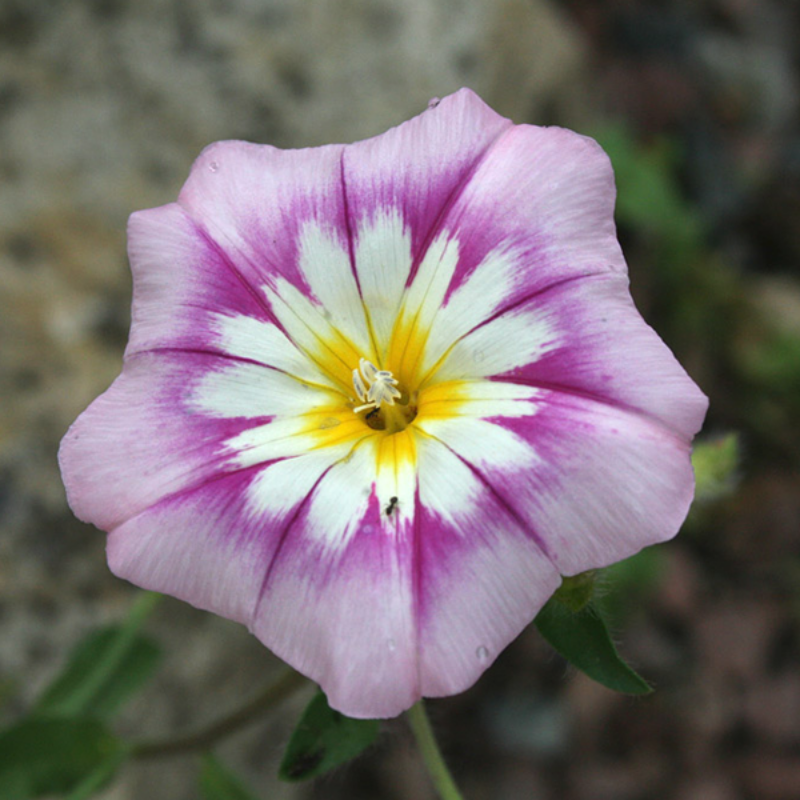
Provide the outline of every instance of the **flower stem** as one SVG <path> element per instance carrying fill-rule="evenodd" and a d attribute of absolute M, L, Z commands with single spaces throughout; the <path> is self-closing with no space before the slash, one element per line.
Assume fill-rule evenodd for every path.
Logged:
<path fill-rule="evenodd" d="M 307 679 L 292 669 L 288 669 L 275 681 L 270 683 L 257 695 L 242 706 L 230 713 L 193 732 L 172 738 L 157 739 L 133 744 L 131 754 L 134 758 L 141 759 L 156 758 L 206 750 L 212 747 L 220 740 L 253 722 L 265 712 L 276 706 L 300 688 L 308 683 Z"/>
<path fill-rule="evenodd" d="M 445 763 L 437 743 L 424 706 L 425 701 L 421 700 L 410 708 L 407 713 L 409 723 L 429 774 L 441 800 L 463 800 L 462 796 L 457 787 Z"/>

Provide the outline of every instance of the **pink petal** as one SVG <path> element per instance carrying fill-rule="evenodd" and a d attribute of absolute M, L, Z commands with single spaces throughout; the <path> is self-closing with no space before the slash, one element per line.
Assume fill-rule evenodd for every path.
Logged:
<path fill-rule="evenodd" d="M 388 210 L 397 210 L 412 236 L 412 257 L 416 260 L 422 257 L 427 244 L 439 230 L 439 221 L 469 183 L 477 167 L 501 134 L 512 127 L 511 122 L 495 113 L 469 89 L 462 89 L 416 117 L 377 137 L 347 146 L 343 155 L 343 168 L 351 228 L 355 230 L 366 220 L 371 220 Z"/>
<path fill-rule="evenodd" d="M 194 163 L 191 173 L 179 196 L 179 203 L 203 232 L 224 251 L 255 295 L 262 296 L 261 285 L 273 286 L 278 275 L 305 293 L 310 294 L 306 280 L 299 268 L 298 245 L 303 227 L 309 223 L 316 223 L 336 237 L 346 252 L 349 248 L 347 223 L 345 218 L 341 168 L 342 146 L 335 145 L 303 150 L 282 150 L 266 145 L 257 145 L 239 141 L 215 143 L 206 148 Z"/>
<path fill-rule="evenodd" d="M 551 328 L 557 332 L 555 345 L 537 360 L 512 371 L 509 378 L 534 385 L 583 394 L 622 408 L 637 411 L 656 421 L 688 443 L 700 429 L 708 407 L 708 399 L 691 379 L 656 333 L 645 323 L 633 304 L 625 276 L 599 275 L 559 285 L 517 308 L 548 318 Z"/>
<path fill-rule="evenodd" d="M 607 156 L 595 141 L 564 129 L 519 125 L 504 133 L 485 154 L 459 196 L 441 220 L 440 226 L 458 238 L 461 256 L 450 290 L 454 292 L 491 253 L 504 254 L 516 264 L 503 278 L 506 308 L 554 284 L 591 274 L 613 272 L 625 274 L 627 270 L 616 236 L 613 214 L 615 191 L 613 172 Z"/>
<path fill-rule="evenodd" d="M 444 696 L 463 691 L 473 684 L 503 650 L 529 623 L 560 583 L 560 577 L 540 543 L 525 530 L 508 502 L 479 476 L 473 466 L 434 439 L 425 439 L 420 450 L 419 474 L 421 506 L 417 523 L 419 533 L 417 544 L 419 651 L 421 688 L 424 696 Z"/>
<path fill-rule="evenodd" d="M 134 281 L 131 332 L 126 354 L 159 348 L 200 349 L 216 349 L 221 343 L 213 325 L 216 315 L 244 316 L 249 318 L 266 319 L 267 315 L 263 300 L 247 291 L 241 277 L 225 252 L 200 230 L 178 204 L 136 212 L 131 216 L 128 227 L 128 250 Z"/>
<path fill-rule="evenodd" d="M 576 394 L 544 391 L 536 402 L 538 409 L 532 416 L 502 417 L 482 422 L 478 437 L 476 423 L 467 426 L 459 419 L 422 424 L 425 431 L 434 436 L 473 467 L 542 548 L 561 574 L 570 575 L 607 565 L 630 556 L 649 545 L 669 539 L 676 534 L 688 511 L 694 488 L 689 442 L 646 416 Z"/>
<path fill-rule="evenodd" d="M 123 372 L 106 392 L 94 401 L 72 426 L 62 441 L 59 456 L 62 474 L 71 508 L 77 516 L 109 531 L 168 495 L 205 482 L 226 469 L 231 456 L 227 441 L 269 418 L 218 418 L 198 413 L 193 406 L 193 389 L 206 375 L 228 365 L 231 361 L 211 354 L 167 351 L 138 354 L 127 358 Z"/>
<path fill-rule="evenodd" d="M 266 519 L 252 514 L 246 500 L 247 492 L 258 477 L 258 468 L 249 468 L 166 496 L 113 529 L 108 536 L 107 551 L 110 569 L 117 575 L 143 588 L 168 594 L 247 625 L 262 581 L 265 567 L 279 545 L 282 519 Z"/>
<path fill-rule="evenodd" d="M 510 121 L 499 116 L 468 89 L 463 89 L 414 118 L 376 138 L 346 146 L 342 163 L 350 231 L 353 238 L 353 253 L 361 293 L 378 336 L 388 341 L 408 284 L 439 230 L 446 211 L 469 183 L 477 166 L 501 134 L 511 127 Z"/>
<path fill-rule="evenodd" d="M 307 455 L 266 465 L 258 465 L 229 474 L 222 474 L 195 486 L 169 494 L 114 529 L 108 537 L 108 560 L 114 573 L 144 588 L 166 593 L 245 624 L 249 624 L 267 571 L 298 508 L 305 502 L 310 491 L 334 460 Z"/>
<path fill-rule="evenodd" d="M 631 300 L 626 276 L 605 273 L 562 282 L 538 293 L 504 313 L 476 326 L 453 347 L 436 376 L 440 380 L 486 375 L 505 380 L 587 396 L 624 409 L 631 409 L 650 417 L 688 441 L 700 428 L 709 402 L 657 335 L 642 319 Z"/>
<path fill-rule="evenodd" d="M 253 631 L 269 648 L 321 685 L 333 707 L 352 717 L 388 717 L 397 715 L 421 697 L 451 694 L 470 687 L 500 652 L 527 625 L 559 583 L 558 573 L 536 543 L 523 531 L 503 503 L 464 463 L 435 441 L 426 441 L 420 453 L 418 498 L 400 498 L 404 508 L 417 506 L 410 517 L 402 517 L 386 531 L 387 517 L 374 498 L 353 517 L 357 528 L 345 543 L 333 545 L 326 539 L 320 540 L 312 508 L 336 468 L 324 476 L 295 520 L 268 572 L 252 625 Z M 339 484 L 329 496 L 354 509 L 362 492 L 356 481 L 353 485 Z"/>
<path fill-rule="evenodd" d="M 327 548 L 315 537 L 306 511 L 297 517 L 268 573 L 251 626 L 255 635 L 284 660 L 320 684 L 332 707 L 352 717 L 371 718 L 396 716 L 419 699 L 418 648 L 414 614 L 414 546 L 413 525 L 399 526 L 395 535 L 380 533 L 382 509 L 374 501 L 364 513 L 354 519 L 358 529 L 343 547 Z"/>

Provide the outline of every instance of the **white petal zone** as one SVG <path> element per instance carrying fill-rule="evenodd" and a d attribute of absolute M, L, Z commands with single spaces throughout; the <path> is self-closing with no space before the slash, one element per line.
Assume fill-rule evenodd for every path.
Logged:
<path fill-rule="evenodd" d="M 530 444 L 505 427 L 483 419 L 466 417 L 451 419 L 443 418 L 420 421 L 419 428 L 442 443 L 465 461 L 482 471 L 489 471 L 498 475 L 509 474 L 517 475 L 536 468 L 540 463 L 540 459 Z"/>
<path fill-rule="evenodd" d="M 328 472 L 312 494 L 309 505 L 308 516 L 304 527 L 306 536 L 321 544 L 326 550 L 339 550 L 345 548 L 357 531 L 361 529 L 362 521 L 367 512 L 375 478 L 376 450 L 377 437 L 371 436 L 353 449 L 350 455 L 338 461 Z M 363 532 L 378 535 L 381 531 L 364 529 Z"/>
<path fill-rule="evenodd" d="M 352 341 L 362 353 L 372 353 L 372 344 L 366 320 L 364 307 L 353 272 L 348 249 L 329 231 L 325 230 L 316 222 L 306 222 L 298 236 L 299 266 L 311 290 L 321 305 L 323 315 Z"/>
<path fill-rule="evenodd" d="M 464 526 L 480 509 L 481 494 L 474 475 L 469 468 L 439 441 L 423 435 L 417 435 L 417 466 L 420 503 L 437 515 L 456 532 L 460 532 Z"/>
<path fill-rule="evenodd" d="M 406 459 L 382 459 L 376 476 L 377 451 L 381 438 L 368 435 L 356 447 L 349 441 L 307 452 L 303 434 L 275 437 L 274 441 L 265 441 L 272 427 L 278 427 L 285 433 L 294 427 L 291 420 L 276 420 L 259 429 L 264 440 L 238 453 L 237 464 L 243 467 L 277 458 L 285 459 L 263 471 L 250 488 L 249 499 L 253 513 L 279 513 L 284 503 L 283 496 L 291 496 L 301 487 L 308 493 L 326 469 L 331 468 L 310 498 L 306 535 L 328 548 L 339 549 L 348 544 L 366 513 L 374 488 L 381 511 L 380 528 L 389 535 L 397 530 L 397 521 L 412 517 L 416 483 L 416 473 L 413 463 Z M 391 515 L 384 512 L 393 497 L 402 498 L 393 508 Z M 292 485 L 292 491 L 288 492 L 282 487 Z"/>
<path fill-rule="evenodd" d="M 457 341 L 432 376 L 436 382 L 500 375 L 532 363 L 559 346 L 559 335 L 543 309 L 513 309 L 480 327 Z"/>
<path fill-rule="evenodd" d="M 388 458 L 384 456 L 380 458 L 375 485 L 375 489 L 381 511 L 381 527 L 394 536 L 402 524 L 410 524 L 414 519 L 417 482 L 417 472 L 414 460 L 402 457 Z M 384 441 L 383 448 L 392 446 L 391 441 L 396 437 L 387 437 Z"/>
<path fill-rule="evenodd" d="M 470 381 L 458 381 L 452 384 L 437 384 L 432 386 L 423 393 L 421 399 L 421 412 L 416 423 L 418 427 L 423 427 L 427 420 L 442 417 L 454 418 L 467 417 L 487 418 L 494 417 L 512 417 L 531 416 L 537 413 L 540 407 L 539 401 L 547 396 L 547 390 L 522 384 L 479 379 Z"/>
<path fill-rule="evenodd" d="M 489 318 L 511 296 L 515 277 L 522 269 L 520 258 L 517 254 L 498 248 L 489 253 L 462 284 L 455 290 L 445 305 L 436 314 L 431 325 L 422 363 L 422 376 L 426 374 L 453 344 L 480 323 Z"/>
<path fill-rule="evenodd" d="M 285 372 L 301 380 L 321 385 L 334 386 L 327 376 L 273 323 L 245 315 L 230 315 L 219 313 L 211 314 L 212 327 L 218 339 L 217 345 L 226 354 L 232 357 L 252 360 Z"/>
<path fill-rule="evenodd" d="M 431 328 L 436 316 L 440 311 L 447 291 L 458 263 L 459 255 L 459 243 L 446 232 L 441 232 L 431 243 L 428 248 L 411 285 L 408 290 L 402 307 L 400 321 L 405 324 L 413 322 L 416 329 L 426 334 Z"/>
<path fill-rule="evenodd" d="M 218 419 L 243 417 L 250 418 L 287 415 L 303 415 L 341 401 L 341 397 L 334 390 L 326 391 L 317 387 L 312 388 L 289 375 L 271 368 L 254 364 L 232 362 L 219 369 L 208 371 L 193 388 L 187 402 L 187 410 Z"/>
<path fill-rule="evenodd" d="M 331 349 L 340 338 L 335 327 L 325 315 L 325 311 L 318 306 L 285 279 L 277 278 L 274 290 L 266 285 L 262 287 L 273 312 L 293 342 L 309 356 L 310 360 L 326 362 L 332 359 L 337 361 L 341 360 L 337 352 Z M 342 360 L 342 364 L 349 373 L 353 365 Z"/>
<path fill-rule="evenodd" d="M 298 416 L 285 416 L 276 418 L 265 424 L 247 430 L 225 441 L 226 449 L 231 453 L 230 464 L 237 468 L 246 468 L 262 462 L 302 455 L 320 446 L 320 442 L 306 420 Z M 348 446 L 341 445 L 344 449 L 340 452 L 341 457 L 346 455 L 347 447 L 352 447 L 352 440 Z M 328 445 L 326 450 L 340 445 Z"/>
<path fill-rule="evenodd" d="M 255 518 L 267 516 L 278 518 L 285 515 L 309 494 L 322 475 L 340 459 L 346 457 L 352 446 L 344 444 L 336 446 L 323 448 L 277 462 L 263 470 L 248 488 L 246 497 L 249 514 Z"/>
<path fill-rule="evenodd" d="M 355 259 L 362 296 L 379 347 L 383 350 L 377 354 L 380 362 L 384 360 L 392 331 L 403 297 L 412 262 L 410 233 L 405 229 L 402 216 L 397 209 L 382 208 L 359 222 L 355 239 Z"/>

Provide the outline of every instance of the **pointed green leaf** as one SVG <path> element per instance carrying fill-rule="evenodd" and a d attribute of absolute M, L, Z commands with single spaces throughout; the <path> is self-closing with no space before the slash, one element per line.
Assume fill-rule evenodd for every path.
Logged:
<path fill-rule="evenodd" d="M 636 695 L 649 693 L 653 690 L 635 671 L 622 660 L 614 645 L 604 622 L 591 603 L 575 613 L 556 598 L 552 598 L 536 616 L 535 623 L 542 636 L 569 662 L 595 680 L 608 688 L 619 692 Z"/>
<path fill-rule="evenodd" d="M 290 740 L 279 769 L 279 776 L 282 780 L 291 781 L 305 780 L 319 775 L 357 756 L 376 739 L 379 731 L 379 721 L 352 719 L 330 708 L 324 695 L 320 690 L 305 710 Z"/>
<path fill-rule="evenodd" d="M 0 796 L 5 800 L 26 800 L 48 794 L 62 794 L 74 790 L 94 772 L 124 751 L 122 743 L 108 731 L 102 723 L 93 719 L 29 718 L 0 733 Z"/>
<path fill-rule="evenodd" d="M 247 788 L 243 782 L 226 767 L 214 756 L 210 753 L 203 756 L 199 781 L 202 795 L 205 800 L 256 800 L 256 796 Z"/>
<path fill-rule="evenodd" d="M 129 634 L 125 627 L 110 626 L 91 633 L 74 648 L 65 667 L 40 697 L 35 707 L 36 714 L 52 716 L 93 716 L 99 719 L 108 719 L 151 677 L 160 660 L 160 650 L 152 640 L 140 634 Z"/>

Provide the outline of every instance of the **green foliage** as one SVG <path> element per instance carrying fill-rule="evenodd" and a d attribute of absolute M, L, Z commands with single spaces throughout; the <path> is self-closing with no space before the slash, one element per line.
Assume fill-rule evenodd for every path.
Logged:
<path fill-rule="evenodd" d="M 594 594 L 597 571 L 591 570 L 575 576 L 563 578 L 561 585 L 554 595 L 557 600 L 574 612 L 582 610 L 592 599 Z"/>
<path fill-rule="evenodd" d="M 352 719 L 330 708 L 323 692 L 318 692 L 306 708 L 289 742 L 279 770 L 279 778 L 288 781 L 299 781 L 318 776 L 355 757 L 375 741 L 379 732 L 379 722 L 375 720 L 364 720 Z"/>
<path fill-rule="evenodd" d="M 619 692 L 637 695 L 646 694 L 652 691 L 651 687 L 629 666 L 622 660 L 612 641 L 605 623 L 594 605 L 590 603 L 578 611 L 574 611 L 554 596 L 542 609 L 536 617 L 535 623 L 540 633 L 566 660 L 592 678 L 606 687 Z"/>
<path fill-rule="evenodd" d="M 737 338 L 734 364 L 737 376 L 743 385 L 740 406 L 747 415 L 748 421 L 759 433 L 771 436 L 779 451 L 791 453 L 796 464 L 800 458 L 800 437 L 795 423 L 800 413 L 800 334 L 796 320 L 800 318 L 800 303 L 797 298 L 787 292 L 787 303 L 794 314 L 789 320 L 786 313 L 769 315 L 769 309 L 764 302 Z"/>
<path fill-rule="evenodd" d="M 61 716 L 85 715 L 107 720 L 153 675 L 160 659 L 160 650 L 150 639 L 119 626 L 110 626 L 92 633 L 74 648 L 65 667 L 40 697 L 34 710 L 38 715 Z"/>
<path fill-rule="evenodd" d="M 256 800 L 256 796 L 245 786 L 243 782 L 226 767 L 212 754 L 207 754 L 203 756 L 199 780 L 200 789 L 204 800 Z"/>
<path fill-rule="evenodd" d="M 729 493 L 734 488 L 736 473 L 739 462 L 739 440 L 736 433 L 695 443 L 692 459 L 696 483 L 696 500 L 712 500 Z"/>
<path fill-rule="evenodd" d="M 0 677 L 0 711 L 2 711 L 4 706 L 8 700 L 14 697 L 17 693 L 19 689 L 19 681 L 13 678 L 8 678 L 4 677 Z"/>
<path fill-rule="evenodd" d="M 106 723 L 154 672 L 160 657 L 159 649 L 153 642 L 139 633 L 139 629 L 160 598 L 155 594 L 141 593 L 124 624 L 93 631 L 74 648 L 64 667 L 38 699 L 29 716 L 0 732 L 0 799 L 5 800 L 25 800 L 46 795 L 68 796 L 68 800 L 84 800 L 103 788 L 128 756 L 128 747 L 108 730 Z"/>
<path fill-rule="evenodd" d="M 0 733 L 0 796 L 5 800 L 26 800 L 48 794 L 62 794 L 73 791 L 96 771 L 111 764 L 118 766 L 125 747 L 99 720 L 84 718 L 29 718 Z"/>
<path fill-rule="evenodd" d="M 706 232 L 696 211 L 686 201 L 676 177 L 677 156 L 674 147 L 664 139 L 646 147 L 637 142 L 629 129 L 622 125 L 610 125 L 592 133 L 612 160 L 619 189 L 615 215 L 620 222 L 640 231 L 663 238 L 670 249 L 670 257 L 674 259 L 690 257 L 703 249 Z"/>
<path fill-rule="evenodd" d="M 611 565 L 602 571 L 602 586 L 610 591 L 601 591 L 596 598 L 597 610 L 603 618 L 617 624 L 622 624 L 637 612 L 649 598 L 655 594 L 661 582 L 665 567 L 665 551 L 659 547 L 648 547 L 633 556 Z"/>
<path fill-rule="evenodd" d="M 94 795 L 108 784 L 115 775 L 117 771 L 129 756 L 128 748 L 120 747 L 92 770 L 85 777 L 67 796 L 65 800 L 86 800 Z"/>

